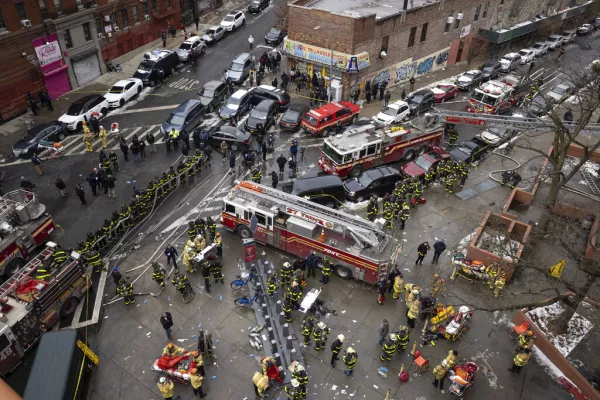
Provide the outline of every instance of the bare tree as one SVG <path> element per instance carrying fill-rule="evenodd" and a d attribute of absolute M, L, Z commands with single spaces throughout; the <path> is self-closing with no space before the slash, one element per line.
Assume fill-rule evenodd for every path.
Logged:
<path fill-rule="evenodd" d="M 288 23 L 289 7 L 287 3 L 288 2 L 284 2 L 279 5 L 276 10 L 275 17 L 275 27 L 281 30 L 288 30 Z"/>

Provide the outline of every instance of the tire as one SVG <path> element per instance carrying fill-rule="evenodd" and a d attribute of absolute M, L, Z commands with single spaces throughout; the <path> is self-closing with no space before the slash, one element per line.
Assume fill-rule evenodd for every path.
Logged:
<path fill-rule="evenodd" d="M 428 149 L 428 147 L 427 146 L 423 146 L 419 148 L 417 155 L 419 156 L 424 154 Z"/>
<path fill-rule="evenodd" d="M 340 265 L 335 265 L 334 267 L 334 271 L 336 275 L 342 279 L 347 280 L 352 278 L 352 273 L 350 269 L 344 266 Z"/>
<path fill-rule="evenodd" d="M 102 108 L 100 112 L 104 118 L 104 115 L 105 117 L 108 111 L 108 109 L 106 108 Z"/>
<path fill-rule="evenodd" d="M 414 150 L 410 149 L 412 150 L 408 150 L 403 157 L 403 160 L 408 161 L 412 161 L 415 157 L 416 154 Z"/>
<path fill-rule="evenodd" d="M 362 165 L 358 164 L 354 166 L 353 166 L 349 174 L 352 177 L 356 177 L 360 175 L 363 172 L 364 168 Z"/>
<path fill-rule="evenodd" d="M 201 54 L 205 54 L 206 52 L 206 48 L 207 50 L 206 46 L 203 46 L 201 50 Z"/>
<path fill-rule="evenodd" d="M 59 139 L 59 141 L 64 141 L 66 136 L 65 135 L 64 133 L 60 133 L 58 137 Z"/>
<path fill-rule="evenodd" d="M 156 81 L 157 80 L 153 79 L 149 81 L 149 86 L 151 87 L 155 87 L 156 85 Z"/>
<path fill-rule="evenodd" d="M 76 131 L 81 131 L 83 127 L 83 123 L 81 122 L 79 122 L 76 126 Z"/>
<path fill-rule="evenodd" d="M 355 124 L 358 119 L 358 116 L 356 115 L 354 115 L 351 120 L 351 124 Z"/>
<path fill-rule="evenodd" d="M 137 94 L 139 95 L 142 91 L 142 87 L 138 87 L 137 90 Z"/>
<path fill-rule="evenodd" d="M 247 227 L 243 225 L 240 225 L 236 230 L 237 233 L 240 238 L 245 239 L 252 238 L 252 234 L 251 230 Z"/>
<path fill-rule="evenodd" d="M 246 21 L 244 18 L 242 21 L 242 26 L 245 26 L 246 22 Z"/>
<path fill-rule="evenodd" d="M 445 103 L 445 97 L 443 97 L 440 103 Z"/>
<path fill-rule="evenodd" d="M 25 262 L 21 259 L 14 259 L 4 268 L 3 275 L 4 278 L 7 279 L 9 278 L 21 269 L 25 264 Z"/>
<path fill-rule="evenodd" d="M 61 319 L 65 319 L 69 317 L 74 313 L 76 308 L 79 303 L 79 301 L 76 296 L 75 298 L 74 296 L 69 298 L 65 301 L 61 307 L 60 313 L 59 314 Z"/>
<path fill-rule="evenodd" d="M 232 143 L 230 147 L 231 150 L 234 151 L 238 151 L 239 149 L 238 145 L 236 143 Z"/>
<path fill-rule="evenodd" d="M 322 137 L 325 138 L 329 136 L 330 136 L 332 130 L 330 129 L 325 129 L 322 133 Z"/>
<path fill-rule="evenodd" d="M 234 302 L 236 306 L 241 307 L 246 307 L 246 303 L 241 301 L 243 300 L 241 299 L 235 299 Z"/>
<path fill-rule="evenodd" d="M 207 113 L 209 114 L 213 112 L 213 105 L 211 104 L 210 103 L 206 110 L 206 114 Z"/>
<path fill-rule="evenodd" d="M 120 107 L 124 106 L 125 102 L 124 98 L 123 100 L 122 98 L 119 103 Z"/>

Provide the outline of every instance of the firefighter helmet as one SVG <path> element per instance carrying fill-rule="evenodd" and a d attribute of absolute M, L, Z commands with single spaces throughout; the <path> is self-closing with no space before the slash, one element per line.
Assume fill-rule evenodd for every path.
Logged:
<path fill-rule="evenodd" d="M 291 383 L 294 388 L 297 388 L 299 385 L 299 381 L 297 379 L 293 379 L 292 378 Z"/>
<path fill-rule="evenodd" d="M 338 338 L 341 342 L 344 342 L 345 338 L 346 337 L 342 334 L 340 334 L 339 333 Z"/>

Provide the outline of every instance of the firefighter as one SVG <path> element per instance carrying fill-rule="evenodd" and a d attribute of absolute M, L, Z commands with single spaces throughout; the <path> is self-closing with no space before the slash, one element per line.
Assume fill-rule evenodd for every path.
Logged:
<path fill-rule="evenodd" d="M 468 180 L 469 170 L 467 165 L 465 162 L 461 162 L 459 165 L 459 183 L 460 187 L 464 187 L 464 183 L 465 185 L 467 178 Z"/>
<path fill-rule="evenodd" d="M 86 242 L 88 246 L 88 249 L 91 249 L 96 247 L 95 244 L 96 239 L 93 233 L 92 232 L 88 232 L 86 236 Z"/>
<path fill-rule="evenodd" d="M 206 223 L 203 218 L 199 218 L 195 220 L 195 224 L 196 232 L 198 235 L 205 236 L 206 224 Z"/>
<path fill-rule="evenodd" d="M 435 166 L 431 166 L 426 172 L 424 178 L 424 186 L 425 188 L 429 188 L 432 183 L 434 182 L 436 173 L 436 169 Z"/>
<path fill-rule="evenodd" d="M 162 355 L 171 358 L 179 356 L 187 353 L 184 348 L 179 347 L 172 343 L 168 343 L 166 347 L 163 350 L 163 351 Z"/>
<path fill-rule="evenodd" d="M 420 301 L 419 299 L 415 299 L 414 301 L 410 302 L 407 304 L 408 308 L 407 317 L 408 324 L 411 329 L 414 329 L 416 321 L 419 315 Z"/>
<path fill-rule="evenodd" d="M 101 272 L 102 260 L 100 253 L 96 249 L 92 249 L 86 258 L 87 263 L 93 268 L 93 272 Z"/>
<path fill-rule="evenodd" d="M 294 282 L 298 284 L 300 290 L 301 292 L 301 287 L 302 287 L 306 286 L 307 282 L 305 278 L 304 273 L 302 269 L 295 269 L 292 275 L 292 280 L 293 284 Z M 300 298 L 296 299 L 299 300 L 299 299 Z"/>
<path fill-rule="evenodd" d="M 290 294 L 286 293 L 284 296 L 282 308 L 284 315 L 285 321 L 289 323 L 291 322 L 291 314 L 292 308 L 294 303 Z"/>
<path fill-rule="evenodd" d="M 271 356 L 261 357 L 261 364 L 263 376 L 268 374 L 268 370 L 274 366 L 276 366 L 275 359 Z"/>
<path fill-rule="evenodd" d="M 403 230 L 405 229 L 405 225 L 406 221 L 410 216 L 410 208 L 406 202 L 402 200 L 401 204 L 401 208 L 399 212 L 400 224 L 400 229 Z"/>
<path fill-rule="evenodd" d="M 133 284 L 131 283 L 127 284 L 126 280 L 125 279 L 121 279 L 121 280 L 118 287 L 117 288 L 117 293 L 121 295 L 125 301 L 126 306 L 127 305 L 131 304 L 135 304 L 136 300 L 133 295 Z"/>
<path fill-rule="evenodd" d="M 220 233 L 216 233 L 216 237 L 214 242 L 216 245 L 216 255 L 220 257 L 223 255 L 222 248 L 222 239 Z"/>
<path fill-rule="evenodd" d="M 440 277 L 440 275 L 436 273 L 433 277 L 434 277 L 432 284 L 431 294 L 435 297 L 440 292 L 445 288 L 445 279 Z M 445 289 L 444 292 L 445 294 Z"/>
<path fill-rule="evenodd" d="M 496 278 L 499 274 L 499 269 L 497 264 L 496 263 L 492 263 L 486 267 L 485 272 L 487 276 L 487 283 L 490 290 L 493 290 L 495 286 L 495 282 Z"/>
<path fill-rule="evenodd" d="M 367 205 L 367 207 L 368 219 L 372 222 L 377 218 L 378 210 L 378 204 L 377 195 L 372 195 Z"/>
<path fill-rule="evenodd" d="M 396 353 L 397 349 L 397 336 L 395 333 L 391 333 L 388 338 L 383 344 L 382 351 L 380 358 L 381 361 L 391 361 L 393 355 Z"/>
<path fill-rule="evenodd" d="M 454 186 L 456 181 L 456 176 L 452 173 L 448 173 L 445 179 L 445 191 L 450 193 L 451 194 L 452 194 L 454 190 Z"/>
<path fill-rule="evenodd" d="M 196 272 L 195 268 L 195 261 L 194 259 L 196 255 L 195 251 L 191 248 L 187 248 L 187 249 L 184 253 L 183 263 L 187 272 L 190 273 Z"/>
<path fill-rule="evenodd" d="M 346 367 L 345 374 L 348 376 L 352 375 L 353 371 L 354 368 L 357 361 L 357 354 L 355 350 L 351 347 L 349 347 L 346 351 L 342 359 Z"/>
<path fill-rule="evenodd" d="M 288 292 L 289 292 L 294 303 L 293 302 L 295 309 L 299 308 L 299 306 L 298 302 L 300 299 L 302 295 L 302 290 L 299 285 L 297 281 L 293 281 L 291 286 L 289 287 L 288 288 Z"/>
<path fill-rule="evenodd" d="M 385 228 L 389 230 L 393 230 L 393 220 L 394 216 L 393 209 L 390 205 L 386 206 L 388 207 L 384 206 L 384 218 L 386 222 Z"/>
<path fill-rule="evenodd" d="M 211 217 L 207 217 L 206 221 L 207 229 L 208 229 L 209 235 L 211 242 L 215 242 L 214 241 L 216 234 L 216 225 L 212 219 Z"/>
<path fill-rule="evenodd" d="M 441 182 L 445 177 L 445 168 L 446 164 L 445 160 L 440 160 L 437 166 L 436 171 L 436 175 L 437 181 L 441 183 Z"/>
<path fill-rule="evenodd" d="M 92 134 L 84 123 L 83 125 L 84 133 L 82 139 L 85 145 L 86 151 L 88 152 L 92 152 L 93 150 L 93 142 L 94 138 Z"/>
<path fill-rule="evenodd" d="M 406 350 L 410 340 L 408 327 L 404 325 L 402 325 L 399 330 L 398 334 L 397 335 L 397 352 L 398 352 Z"/>
<path fill-rule="evenodd" d="M 316 325 L 316 321 L 315 317 L 307 316 L 302 320 L 301 326 L 302 330 L 302 334 L 304 338 L 303 347 L 308 347 L 310 344 L 310 340 L 312 333 L 313 335 L 314 327 L 315 323 Z"/>
<path fill-rule="evenodd" d="M 131 209 L 126 205 L 122 205 L 121 210 L 120 217 L 120 221 L 121 219 L 124 228 L 127 229 L 133 225 L 131 222 L 131 212 L 130 214 Z"/>
<path fill-rule="evenodd" d="M 395 276 L 393 282 L 393 299 L 399 299 L 400 295 L 404 290 L 404 282 L 402 273 L 399 273 L 401 274 Z"/>
<path fill-rule="evenodd" d="M 335 364 L 338 359 L 338 355 L 342 348 L 345 338 L 343 334 L 339 334 L 335 340 L 332 343 L 330 347 L 332 352 L 331 362 L 331 366 L 335 368 Z"/>
<path fill-rule="evenodd" d="M 165 287 L 165 281 L 166 271 L 162 265 L 154 261 L 152 265 L 153 269 L 152 279 L 163 288 Z"/>
<path fill-rule="evenodd" d="M 321 321 L 322 322 L 318 322 L 313 332 L 313 337 L 315 340 L 316 345 L 315 349 L 316 351 L 325 350 L 325 346 L 327 341 L 327 337 L 331 332 L 330 328 L 327 327 L 325 323 Z"/>
<path fill-rule="evenodd" d="M 190 382 L 193 389 L 193 392 L 195 396 L 197 395 L 201 398 L 207 397 L 207 393 L 204 393 L 201 386 L 202 384 L 203 377 L 198 369 L 199 368 L 194 368 L 190 370 Z"/>
<path fill-rule="evenodd" d="M 251 171 L 251 178 L 252 182 L 260 184 L 261 183 L 262 175 L 261 171 L 256 167 L 253 167 Z"/>
<path fill-rule="evenodd" d="M 161 394 L 165 400 L 172 400 L 172 399 L 174 395 L 174 383 L 170 380 L 165 377 L 161 377 L 157 385 L 159 390 Z"/>
<path fill-rule="evenodd" d="M 267 282 L 267 292 L 269 296 L 273 296 L 274 293 L 277 289 L 277 277 L 276 272 L 274 272 L 269 275 Z"/>
<path fill-rule="evenodd" d="M 192 361 L 196 364 L 196 367 L 200 376 L 204 377 L 205 376 L 205 372 L 203 356 L 199 351 L 195 350 L 191 352 L 192 357 Z"/>
<path fill-rule="evenodd" d="M 194 221 L 189 221 L 188 224 L 188 231 L 187 229 L 188 236 L 190 240 L 194 240 L 197 234 L 196 235 L 196 230 Z"/>
<path fill-rule="evenodd" d="M 197 252 L 199 253 L 204 250 L 206 246 L 206 242 L 203 237 L 200 233 L 198 233 L 195 238 L 194 241 L 194 245 Z M 197 229 L 196 232 L 198 232 Z"/>
<path fill-rule="evenodd" d="M 448 355 L 445 359 L 449 368 L 451 368 L 456 364 L 458 352 L 455 350 L 449 350 Z"/>
<path fill-rule="evenodd" d="M 170 191 L 172 191 L 177 185 L 177 174 L 173 166 L 170 166 L 168 174 L 168 176 L 170 180 L 170 187 L 171 185 Z"/>
<path fill-rule="evenodd" d="M 187 173 L 191 180 L 192 179 L 193 179 L 195 175 L 195 165 L 193 159 L 193 157 L 187 157 L 185 164 Z"/>
<path fill-rule="evenodd" d="M 518 340 L 518 346 L 517 352 L 524 352 L 524 350 L 528 349 L 532 349 L 535 341 L 536 337 L 533 333 L 533 332 L 528 330 L 519 335 Z"/>
<path fill-rule="evenodd" d="M 198 173 L 201 174 L 202 170 L 202 167 L 203 153 L 200 149 L 196 149 L 193 158 L 195 164 L 195 168 Z"/>
<path fill-rule="evenodd" d="M 423 191 L 423 186 L 421 181 L 417 178 L 414 184 L 414 195 L 412 203 L 416 205 L 422 197 Z"/>
<path fill-rule="evenodd" d="M 187 292 L 189 282 L 187 276 L 185 275 L 181 275 L 179 274 L 179 270 L 175 269 L 174 273 L 174 277 L 172 280 L 172 282 L 176 289 L 180 292 L 183 297 L 185 297 Z"/>
<path fill-rule="evenodd" d="M 506 281 L 506 272 L 502 271 L 499 277 L 495 280 L 494 292 L 494 298 L 498 298 L 501 294 L 504 288 Z"/>
<path fill-rule="evenodd" d="M 102 231 L 104 236 L 108 242 L 108 243 L 112 243 L 113 233 L 113 225 L 110 220 L 106 219 L 104 221 L 104 226 L 103 224 Z"/>
<path fill-rule="evenodd" d="M 305 398 L 306 394 L 306 390 L 304 385 L 300 385 L 299 381 L 296 379 L 292 379 L 289 385 L 284 388 L 286 394 L 289 400 L 301 400 Z"/>
<path fill-rule="evenodd" d="M 330 275 L 331 276 L 333 269 L 333 263 L 326 257 L 323 258 L 321 273 L 322 271 L 322 279 L 319 281 L 324 284 L 328 284 L 329 280 Z"/>
<path fill-rule="evenodd" d="M 178 166 L 177 169 L 177 175 L 178 173 L 180 183 L 185 183 L 186 179 L 186 167 L 183 162 L 184 161 L 181 161 Z"/>
<path fill-rule="evenodd" d="M 269 381 L 268 377 L 264 375 L 259 372 L 255 372 L 252 379 L 253 385 L 254 383 L 255 393 L 259 399 L 262 399 L 264 394 L 269 388 Z"/>
<path fill-rule="evenodd" d="M 281 284 L 290 284 L 292 272 L 292 267 L 289 262 L 285 262 L 280 270 Z"/>
<path fill-rule="evenodd" d="M 297 379 L 300 384 L 305 386 L 308 384 L 308 380 L 309 378 L 307 373 L 305 369 L 302 365 L 298 364 L 297 364 L 294 369 L 292 376 L 293 379 Z"/>
<path fill-rule="evenodd" d="M 454 124 L 446 124 L 447 131 L 447 135 L 449 139 L 449 144 L 450 146 L 454 146 L 459 137 L 456 127 Z"/>
<path fill-rule="evenodd" d="M 212 262 L 211 265 L 211 271 L 215 280 L 215 284 L 216 283 L 220 281 L 223 285 L 224 283 L 224 277 L 222 273 L 222 264 L 218 262 Z"/>
<path fill-rule="evenodd" d="M 519 374 L 522 367 L 526 365 L 529 361 L 532 355 L 529 349 L 524 349 L 526 350 L 522 353 L 518 353 L 514 358 L 512 367 L 508 369 L 511 372 Z"/>
<path fill-rule="evenodd" d="M 53 264 L 58 267 L 59 266 L 67 260 L 67 254 L 60 245 L 56 245 L 58 246 L 54 249 L 52 256 Z"/>
<path fill-rule="evenodd" d="M 51 271 L 55 268 L 53 267 L 54 263 L 50 261 L 46 261 L 43 263 L 37 268 L 35 278 L 36 280 L 40 280 L 42 281 L 46 279 L 51 276 Z"/>

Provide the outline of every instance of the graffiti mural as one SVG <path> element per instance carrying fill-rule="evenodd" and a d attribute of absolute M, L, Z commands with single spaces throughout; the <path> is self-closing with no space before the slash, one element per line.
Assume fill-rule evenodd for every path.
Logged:
<path fill-rule="evenodd" d="M 373 81 L 377 84 L 382 83 L 384 83 L 389 84 L 390 80 L 390 73 L 389 69 L 387 69 L 380 72 L 375 77 Z"/>
<path fill-rule="evenodd" d="M 399 83 L 400 82 L 407 80 L 413 75 L 414 75 L 417 67 L 417 63 L 415 62 L 411 62 L 413 63 L 402 65 L 398 67 L 397 67 L 395 76 L 396 76 L 395 82 Z"/>
<path fill-rule="evenodd" d="M 444 52 L 439 53 L 436 59 L 436 63 L 439 67 L 439 65 L 443 65 L 447 62 L 449 54 L 449 50 L 442 51 Z"/>
<path fill-rule="evenodd" d="M 431 71 L 433 66 L 434 61 L 436 57 L 432 56 L 420 62 L 419 63 L 417 69 L 417 75 L 422 75 Z"/>

